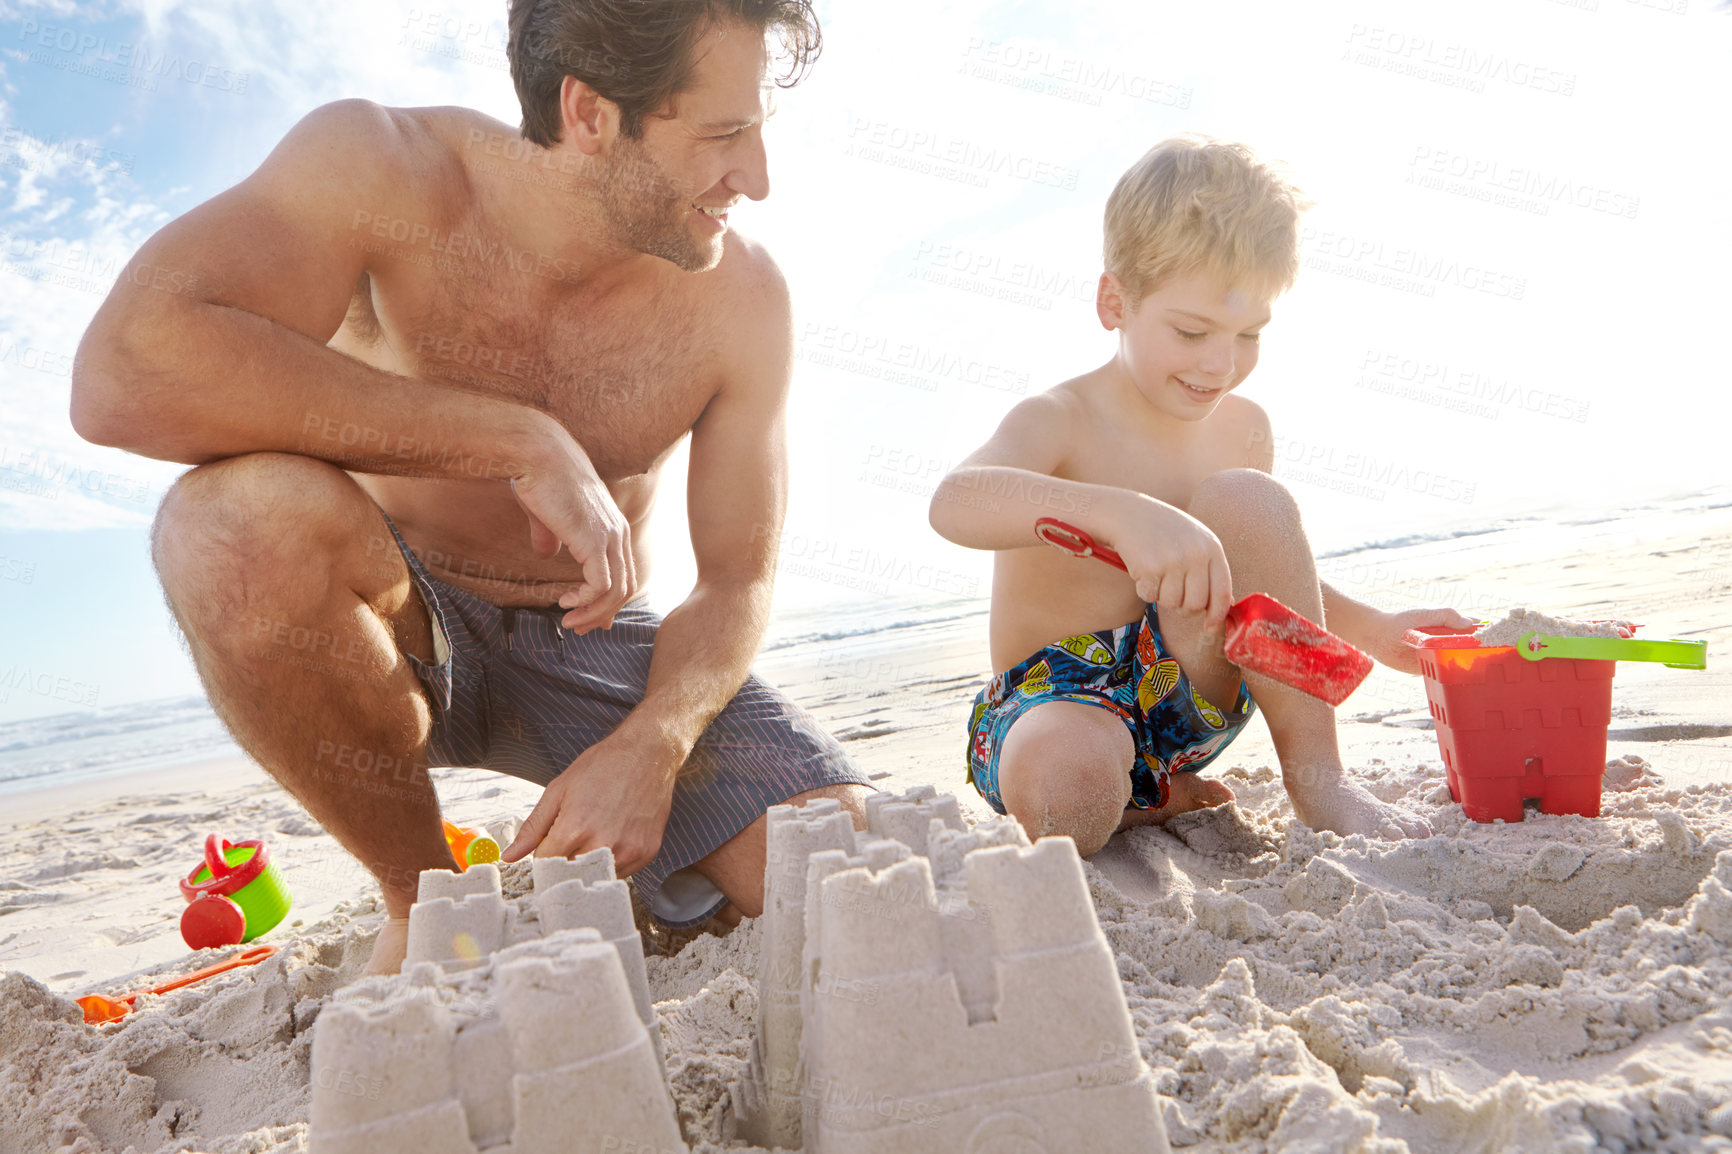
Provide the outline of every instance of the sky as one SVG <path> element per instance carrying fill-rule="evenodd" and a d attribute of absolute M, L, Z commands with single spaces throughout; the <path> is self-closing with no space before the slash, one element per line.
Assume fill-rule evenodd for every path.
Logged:
<path fill-rule="evenodd" d="M 1271 413 L 1278 466 L 1320 551 L 1406 535 L 1463 532 L 1512 517 L 1585 515 L 1726 484 L 1727 371 L 1718 340 L 1729 311 L 1726 110 L 1732 107 L 1732 12 L 1703 0 L 1467 0 L 1449 5 L 1379 2 L 860 0 L 821 4 L 825 52 L 805 82 L 781 95 L 767 133 L 773 192 L 731 219 L 773 252 L 792 286 L 799 353 L 789 419 L 794 484 L 777 593 L 778 629 L 843 610 L 856 615 L 986 595 L 991 557 L 944 543 L 925 524 L 930 490 L 1021 399 L 1106 361 L 1115 345 L 1093 314 L 1105 197 L 1124 168 L 1160 139 L 1185 131 L 1244 141 L 1287 168 L 1311 199 L 1300 280 L 1276 305 L 1258 369 L 1240 389 Z M 181 469 L 81 442 L 67 420 L 71 361 L 84 327 L 133 251 L 159 226 L 246 176 L 299 117 L 328 100 L 358 96 L 393 105 L 461 104 L 518 123 L 504 52 L 504 3 L 0 0 L 0 722 L 198 691 L 151 574 L 146 534 L 155 505 Z M 658 513 L 658 606 L 677 604 L 692 576 L 677 474 Z"/>

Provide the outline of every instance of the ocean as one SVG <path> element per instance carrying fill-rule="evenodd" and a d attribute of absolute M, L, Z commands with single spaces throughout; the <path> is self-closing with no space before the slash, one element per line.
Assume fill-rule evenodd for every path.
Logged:
<path fill-rule="evenodd" d="M 202 695 L 190 695 L 38 717 L 0 725 L 0 795 L 121 774 L 140 769 L 240 754 L 239 750 Z"/>
<path fill-rule="evenodd" d="M 0 795 L 241 753 L 201 693 L 169 697 L 0 723 Z M 855 638 L 862 654 L 879 654 L 917 642 L 921 631 L 941 622 L 978 614 L 983 636 L 988 598 L 908 594 L 838 596 L 836 583 L 806 579 L 779 584 L 776 610 L 759 653 L 763 659 L 799 658 L 801 648 L 833 662 L 837 652 Z M 1718 486 L 1625 505 L 1521 515 L 1489 516 L 1436 529 L 1375 538 L 1343 547 L 1318 549 L 1318 561 L 1326 574 L 1354 555 L 1374 556 L 1430 544 L 1502 532 L 1530 532 L 1541 525 L 1565 525 L 1575 530 L 1648 511 L 1665 513 L 1721 508 L 1732 501 L 1732 488 Z M 1443 588 L 1425 595 L 1438 603 L 1458 603 L 1460 591 Z M 654 598 L 652 605 L 664 612 L 671 606 Z"/>
<path fill-rule="evenodd" d="M 123 775 L 139 770 L 243 754 L 201 693 L 56 714 L 0 724 L 0 796 L 41 788 Z M 777 611 L 760 652 L 767 655 L 805 646 L 832 645 L 850 638 L 909 630 L 986 608 L 984 599 L 934 600 L 880 598 Z"/>

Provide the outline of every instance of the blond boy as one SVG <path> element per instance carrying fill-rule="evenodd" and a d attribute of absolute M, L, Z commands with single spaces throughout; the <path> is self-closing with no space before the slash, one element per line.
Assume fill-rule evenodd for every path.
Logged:
<path fill-rule="evenodd" d="M 1273 444 L 1265 412 L 1233 391 L 1251 374 L 1274 299 L 1292 285 L 1297 269 L 1300 199 L 1295 189 L 1242 145 L 1186 137 L 1158 144 L 1123 176 L 1108 200 L 1097 315 L 1119 340 L 1111 361 L 1015 406 L 989 440 L 943 481 L 931 503 L 931 523 L 949 541 L 996 552 L 990 631 L 993 678 L 970 712 L 969 777 L 993 808 L 1014 815 L 1032 836 L 1069 835 L 1085 855 L 1100 849 L 1115 831 L 1232 800 L 1225 784 L 1198 776 L 1261 707 L 1269 727 L 1295 814 L 1314 829 L 1425 837 L 1424 819 L 1374 797 L 1343 770 L 1331 706 L 1292 688 L 1240 670 L 1223 656 L 1224 615 L 1236 597 L 1266 592 L 1398 670 L 1418 671 L 1400 634 L 1417 625 L 1472 625 L 1452 609 L 1382 613 L 1320 583 L 1295 500 L 1271 475 Z M 1128 573 L 1051 548 L 1035 537 L 1036 519 L 1056 515 L 1122 555 Z"/>

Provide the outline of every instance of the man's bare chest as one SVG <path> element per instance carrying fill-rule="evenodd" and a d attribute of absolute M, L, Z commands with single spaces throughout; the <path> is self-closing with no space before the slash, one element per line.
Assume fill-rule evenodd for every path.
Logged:
<path fill-rule="evenodd" d="M 579 440 L 603 479 L 613 480 L 647 472 L 663 459 L 694 424 L 718 386 L 714 327 L 693 303 L 643 291 L 625 291 L 610 299 L 565 299 L 551 304 L 545 296 L 526 292 L 510 278 L 448 278 L 447 283 L 401 283 L 387 273 L 362 282 L 336 346 L 384 369 L 522 403 L 553 416 Z"/>

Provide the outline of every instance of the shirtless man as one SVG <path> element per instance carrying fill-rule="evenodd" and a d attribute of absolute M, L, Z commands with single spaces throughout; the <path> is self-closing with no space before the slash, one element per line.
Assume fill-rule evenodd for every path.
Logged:
<path fill-rule="evenodd" d="M 419 870 L 452 866 L 427 765 L 489 766 L 546 785 L 505 859 L 610 848 L 655 913 L 676 925 L 761 912 L 765 806 L 833 796 L 861 820 L 866 779 L 807 715 L 748 675 L 767 620 L 786 488 L 783 416 L 793 354 L 788 291 L 768 253 L 727 228 L 728 207 L 769 193 L 762 129 L 771 78 L 792 82 L 819 47 L 810 0 L 726 0 L 668 7 L 654 27 L 602 0 L 511 0 L 509 54 L 523 112 L 522 134 L 467 108 L 389 109 L 354 99 L 317 108 L 290 132 L 254 175 L 163 228 L 139 251 L 85 334 L 73 379 L 72 422 L 86 439 L 193 466 L 164 498 L 153 536 L 154 561 L 213 704 L 241 744 L 379 879 L 390 918 L 372 957 L 376 971 L 399 967 Z M 690 432 L 689 528 L 699 576 L 689 596 L 661 622 L 637 601 L 651 566 L 643 536 L 664 462 Z"/>

